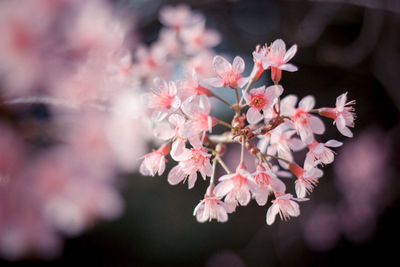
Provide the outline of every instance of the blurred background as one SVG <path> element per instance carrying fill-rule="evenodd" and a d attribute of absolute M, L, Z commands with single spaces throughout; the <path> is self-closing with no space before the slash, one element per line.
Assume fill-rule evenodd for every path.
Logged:
<path fill-rule="evenodd" d="M 113 7 L 134 17 L 135 39 L 148 45 L 157 40 L 161 26 L 157 14 L 164 5 L 186 4 L 205 15 L 207 28 L 219 31 L 222 41 L 215 49 L 217 54 L 244 57 L 247 67 L 244 74 L 251 74 L 252 54 L 256 45 L 282 38 L 288 46 L 298 44 L 298 52 L 292 61 L 300 70 L 296 72 L 283 74 L 282 84 L 286 94 L 293 93 L 301 97 L 311 94 L 316 97 L 318 107 L 334 105 L 336 97 L 347 91 L 349 100 L 357 100 L 355 105 L 357 116 L 353 139 L 345 139 L 329 121 L 325 120 L 327 128 L 326 139 L 344 140 L 344 146 L 337 150 L 337 161 L 324 168 L 324 175 L 309 201 L 301 204 L 301 216 L 286 222 L 278 220 L 271 227 L 265 224 L 266 207 L 259 207 L 254 201 L 229 216 L 229 222 L 222 224 L 215 222 L 201 224 L 192 216 L 193 210 L 206 191 L 206 183 L 200 183 L 190 192 L 185 185 L 169 186 L 165 174 L 161 177 L 143 177 L 139 175 L 120 175 L 118 182 L 123 194 L 124 210 L 117 220 L 97 223 L 81 235 L 66 240 L 63 251 L 58 258 L 45 260 L 33 255 L 14 261 L 0 260 L 2 267 L 14 264 L 25 266 L 88 264 L 101 266 L 325 266 L 375 264 L 382 265 L 397 261 L 397 240 L 400 236 L 400 193 L 398 155 L 400 148 L 399 110 L 400 106 L 400 34 L 400 2 L 395 0 L 272 0 L 212 1 L 110 0 Z M 45 116 L 46 109 L 38 104 L 22 115 Z M 269 83 L 264 74 L 262 83 Z"/>

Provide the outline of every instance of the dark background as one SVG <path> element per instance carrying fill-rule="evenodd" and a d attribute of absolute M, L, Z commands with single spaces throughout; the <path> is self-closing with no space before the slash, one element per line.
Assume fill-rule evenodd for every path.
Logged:
<path fill-rule="evenodd" d="M 357 121 L 353 132 L 355 136 L 371 128 L 378 129 L 391 142 L 387 166 L 391 169 L 389 190 L 381 193 L 389 199 L 383 207 L 375 229 L 369 237 L 361 242 L 350 241 L 343 235 L 332 249 L 323 252 L 310 248 L 304 240 L 302 226 L 312 208 L 318 203 L 334 203 L 340 196 L 334 184 L 334 174 L 332 166 L 325 167 L 325 176 L 313 194 L 310 201 L 301 205 L 302 215 L 287 222 L 277 220 L 273 226 L 267 226 L 265 222 L 266 207 L 258 207 L 254 201 L 230 215 L 228 223 L 220 224 L 215 222 L 199 224 L 192 215 L 193 209 L 203 195 L 206 187 L 206 183 L 199 183 L 195 189 L 188 191 L 186 185 L 170 186 L 166 180 L 166 175 L 159 177 L 121 176 L 126 206 L 124 215 L 117 221 L 99 224 L 81 236 L 66 241 L 63 255 L 56 261 L 41 261 L 33 257 L 13 264 L 21 265 L 44 265 L 69 266 L 77 264 L 100 266 L 295 266 L 382 265 L 397 261 L 399 230 L 400 220 L 398 215 L 400 210 L 397 153 L 399 149 L 400 65 L 399 43 L 400 9 L 399 1 L 372 0 L 290 1 L 257 1 L 253 0 L 233 1 L 135 1 L 121 0 L 114 3 L 135 15 L 141 40 L 148 44 L 155 40 L 161 26 L 157 18 L 157 11 L 165 4 L 187 3 L 194 9 L 205 14 L 208 27 L 221 32 L 222 42 L 216 49 L 217 53 L 243 56 L 246 61 L 246 74 L 250 74 L 251 54 L 256 45 L 282 38 L 289 45 L 296 43 L 300 47 L 292 62 L 300 68 L 296 73 L 284 73 L 282 83 L 287 93 L 294 93 L 301 97 L 311 94 L 316 97 L 318 106 L 332 106 L 337 96 L 347 91 L 350 100 L 356 99 Z M 344 140 L 334 127 L 328 124 L 326 137 Z M 10 263 L 0 261 L 1 266 L 6 266 Z"/>

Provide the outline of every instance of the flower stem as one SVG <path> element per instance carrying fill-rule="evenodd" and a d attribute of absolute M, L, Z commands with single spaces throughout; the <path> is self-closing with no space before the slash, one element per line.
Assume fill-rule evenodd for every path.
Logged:
<path fill-rule="evenodd" d="M 266 157 L 271 157 L 277 160 L 283 161 L 284 162 L 288 164 L 292 163 L 291 162 L 287 160 L 280 157 L 268 154 L 262 154 Z"/>
<path fill-rule="evenodd" d="M 227 127 L 234 130 L 234 127 L 233 129 L 232 125 L 229 124 L 224 121 L 220 120 L 218 120 L 217 123 L 219 124 Z"/>
<path fill-rule="evenodd" d="M 245 139 L 244 135 L 242 135 L 241 142 L 241 152 L 240 163 L 238 164 L 242 164 L 244 160 L 244 153 L 245 143 Z"/>
<path fill-rule="evenodd" d="M 216 158 L 219 164 L 223 167 L 227 174 L 230 174 L 231 172 L 222 159 L 218 156 L 216 156 Z"/>
<path fill-rule="evenodd" d="M 231 104 L 221 97 L 213 93 L 211 93 L 211 96 L 216 98 L 226 105 L 230 108 L 232 108 L 231 105 Z"/>
<path fill-rule="evenodd" d="M 216 156 L 213 160 L 212 167 L 212 174 L 210 180 L 210 185 L 214 185 L 214 183 L 216 171 L 217 158 Z"/>

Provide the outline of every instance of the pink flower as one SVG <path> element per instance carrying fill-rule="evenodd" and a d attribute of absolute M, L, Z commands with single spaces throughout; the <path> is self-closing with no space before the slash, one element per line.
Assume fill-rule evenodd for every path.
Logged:
<path fill-rule="evenodd" d="M 154 150 L 150 153 L 144 156 L 144 159 L 139 169 L 141 174 L 144 175 L 149 176 L 147 175 L 153 176 L 157 173 L 161 176 L 165 169 L 166 158 L 165 158 L 168 154 L 170 150 L 170 146 L 168 143 L 163 145 L 157 150 Z"/>
<path fill-rule="evenodd" d="M 274 223 L 276 215 L 279 213 L 280 217 L 286 221 L 286 220 L 290 218 L 290 216 L 295 217 L 299 216 L 300 215 L 300 211 L 299 206 L 294 200 L 299 201 L 304 201 L 309 199 L 301 199 L 295 198 L 290 194 L 277 194 L 276 199 L 272 201 L 273 203 L 269 209 L 268 209 L 266 217 L 266 221 L 268 225 L 272 225 Z"/>
<path fill-rule="evenodd" d="M 152 113 L 152 119 L 155 121 L 161 121 L 166 118 L 169 114 L 174 112 L 180 107 L 181 101 L 179 97 L 177 96 L 178 90 L 175 83 L 171 80 L 167 85 L 167 82 L 157 77 L 154 81 L 154 87 L 151 93 L 144 94 L 142 100 L 150 108 L 155 110 Z"/>
<path fill-rule="evenodd" d="M 170 6 L 166 6 L 161 9 L 159 17 L 161 23 L 167 26 L 179 31 L 181 28 L 192 25 L 203 20 L 204 20 L 203 16 L 196 12 L 192 12 L 187 5 L 182 4 L 175 7 Z"/>
<path fill-rule="evenodd" d="M 219 44 L 221 39 L 219 34 L 215 31 L 211 30 L 205 30 L 205 22 L 201 22 L 189 27 L 185 28 L 179 33 L 184 43 L 185 47 L 185 51 L 189 54 L 195 54 L 199 52 L 213 47 Z"/>
<path fill-rule="evenodd" d="M 171 185 L 175 185 L 188 178 L 188 188 L 192 189 L 197 179 L 197 171 L 199 171 L 205 181 L 206 176 L 211 176 L 212 172 L 212 167 L 210 163 L 210 159 L 211 155 L 207 153 L 207 149 L 203 147 L 199 139 L 197 138 L 191 138 L 190 142 L 193 147 L 190 150 L 186 149 L 182 154 L 186 156 L 181 158 L 182 161 L 176 166 L 172 168 L 168 176 L 168 181 Z"/>
<path fill-rule="evenodd" d="M 252 124 L 256 123 L 261 120 L 263 116 L 260 112 L 261 110 L 265 114 L 273 106 L 276 101 L 277 97 L 278 97 L 282 94 L 283 90 L 282 86 L 278 85 L 274 85 L 267 88 L 263 86 L 251 90 L 249 94 L 243 91 L 243 95 L 246 102 L 250 107 L 247 112 L 246 116 L 248 122 Z"/>
<path fill-rule="evenodd" d="M 219 222 L 227 222 L 228 218 L 227 212 L 225 208 L 225 203 L 220 200 L 221 198 L 216 197 L 213 192 L 214 186 L 210 185 L 208 188 L 203 200 L 201 200 L 199 204 L 194 208 L 193 216 L 196 216 L 197 221 L 202 223 L 208 220 L 216 219 Z"/>
<path fill-rule="evenodd" d="M 322 170 L 319 169 L 309 165 L 305 165 L 305 169 L 301 168 L 300 166 L 295 163 L 290 163 L 289 166 L 290 171 L 298 178 L 295 183 L 295 186 L 296 194 L 299 198 L 303 198 L 308 194 L 312 192 L 314 188 L 318 183 L 318 180 L 323 174 Z"/>
<path fill-rule="evenodd" d="M 258 205 L 262 206 L 267 203 L 268 197 L 271 192 L 280 193 L 285 193 L 286 187 L 284 183 L 276 177 L 276 175 L 266 166 L 261 165 L 257 165 L 257 171 L 252 175 L 254 182 L 257 186 L 254 193 L 255 198 Z"/>
<path fill-rule="evenodd" d="M 191 121 L 192 128 L 195 132 L 199 133 L 203 133 L 207 131 L 212 132 L 212 127 L 216 125 L 217 121 L 214 117 L 210 116 L 211 106 L 210 101 L 208 97 L 204 95 L 194 95 L 185 100 L 182 105 L 181 108 L 184 113 Z"/>
<path fill-rule="evenodd" d="M 310 114 L 309 113 L 313 108 L 315 104 L 315 99 L 311 96 L 306 96 L 301 100 L 297 109 L 294 107 L 297 101 L 297 97 L 294 95 L 290 95 L 281 100 L 281 114 L 290 117 L 294 123 L 294 126 L 297 132 L 300 136 L 302 141 L 306 144 L 310 144 L 314 139 L 313 133 L 319 134 L 323 134 L 325 130 L 325 127 L 321 119 L 317 117 Z"/>
<path fill-rule="evenodd" d="M 135 55 L 137 63 L 136 70 L 142 77 L 146 78 L 159 76 L 166 77 L 169 72 L 170 68 L 169 64 L 167 61 L 167 54 L 164 47 L 156 43 L 148 48 L 144 46 L 139 46 L 136 51 Z"/>
<path fill-rule="evenodd" d="M 286 49 L 286 44 L 280 39 L 278 39 L 273 42 L 268 51 L 266 56 L 261 53 L 256 53 L 258 52 L 253 53 L 254 58 L 262 61 L 263 68 L 266 69 L 271 68 L 271 77 L 274 82 L 278 82 L 281 78 L 281 71 L 283 70 L 291 72 L 297 71 L 299 69 L 293 65 L 288 63 L 289 60 L 293 58 L 297 51 L 297 45 L 293 45 L 287 52 Z"/>
<path fill-rule="evenodd" d="M 269 46 L 265 45 L 262 47 L 259 45 L 257 45 L 255 50 L 253 53 L 253 57 L 254 65 L 250 76 L 253 81 L 258 81 L 264 71 L 263 64 L 263 59 L 265 59 L 267 55 L 268 51 L 268 47 Z"/>
<path fill-rule="evenodd" d="M 246 206 L 250 202 L 251 196 L 250 191 L 254 191 L 255 187 L 254 181 L 253 181 L 249 172 L 248 172 L 243 164 L 240 164 L 237 168 L 235 174 L 228 174 L 223 176 L 219 178 L 220 183 L 216 186 L 214 192 L 217 197 L 221 197 L 225 196 L 225 203 L 233 203 L 237 204 L 238 203 L 243 206 Z"/>
<path fill-rule="evenodd" d="M 276 155 L 281 158 L 285 159 L 290 162 L 293 161 L 292 149 L 295 152 L 302 150 L 305 146 L 301 141 L 301 140 L 296 137 L 292 137 L 296 132 L 295 130 L 287 129 L 286 124 L 282 124 L 270 132 L 270 145 L 267 150 L 267 153 L 271 155 Z M 288 164 L 283 161 L 279 161 L 280 165 L 286 169 Z"/>
<path fill-rule="evenodd" d="M 355 100 L 350 101 L 346 103 L 347 99 L 347 92 L 337 97 L 336 102 L 336 108 L 321 108 L 318 110 L 320 115 L 323 116 L 334 119 L 334 124 L 336 124 L 337 128 L 342 135 L 349 137 L 353 137 L 353 134 L 348 127 L 354 127 L 355 114 L 354 113 L 354 108 L 349 105 L 355 105 Z"/>
<path fill-rule="evenodd" d="M 215 56 L 213 60 L 214 69 L 218 76 L 217 78 L 209 78 L 205 80 L 209 84 L 214 87 L 226 87 L 228 86 L 232 88 L 241 88 L 247 83 L 249 78 L 243 78 L 242 76 L 245 66 L 244 60 L 238 56 L 235 57 L 232 64 L 231 64 L 224 58 L 220 56 Z"/>
<path fill-rule="evenodd" d="M 192 75 L 183 81 L 181 88 L 180 93 L 181 98 L 183 101 L 189 97 L 195 95 L 203 95 L 210 96 L 212 92 L 208 89 L 200 85 L 197 75 L 196 71 L 194 68 L 192 71 Z"/>
<path fill-rule="evenodd" d="M 198 53 L 188 60 L 185 64 L 185 70 L 188 74 L 194 70 L 195 70 L 198 77 L 202 78 L 209 77 L 214 74 L 213 65 L 212 63 L 214 56 L 210 51 L 206 50 L 199 53 Z"/>
<path fill-rule="evenodd" d="M 305 165 L 315 166 L 315 165 L 320 163 L 323 164 L 329 164 L 333 162 L 334 160 L 334 152 L 330 149 L 327 147 L 338 147 L 342 146 L 343 143 L 340 142 L 335 140 L 329 140 L 328 142 L 324 143 L 320 143 L 315 140 L 310 144 L 308 145 L 309 151 L 306 156 L 305 163 Z"/>

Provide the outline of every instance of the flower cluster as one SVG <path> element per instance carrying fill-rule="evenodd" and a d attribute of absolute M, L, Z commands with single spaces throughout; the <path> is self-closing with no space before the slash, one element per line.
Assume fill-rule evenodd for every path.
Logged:
<path fill-rule="evenodd" d="M 227 221 L 229 213 L 235 212 L 237 206 L 247 206 L 253 197 L 259 206 L 267 205 L 269 197 L 273 196 L 272 203 L 267 212 L 266 221 L 270 226 L 278 213 L 283 220 L 300 215 L 299 202 L 308 200 L 307 196 L 314 190 L 323 174 L 321 167 L 334 161 L 335 153 L 332 149 L 341 146 L 341 142 L 334 140 L 322 142 L 318 136 L 325 133 L 325 125 L 318 115 L 332 119 L 341 133 L 348 137 L 353 137 L 349 127 L 354 127 L 355 114 L 352 106 L 356 101 L 347 102 L 347 93 L 340 95 L 336 101 L 336 107 L 327 107 L 315 108 L 315 100 L 313 96 L 306 96 L 297 105 L 298 97 L 290 94 L 282 98 L 285 89 L 280 83 L 283 71 L 295 72 L 298 68 L 289 63 L 298 50 L 296 44 L 287 50 L 284 42 L 279 39 L 269 45 L 257 46 L 253 53 L 254 65 L 249 77 L 244 77 L 245 63 L 240 56 L 235 57 L 232 62 L 219 55 L 215 56 L 212 62 L 214 74 L 199 80 L 194 69 L 193 76 L 183 81 L 169 82 L 156 78 L 150 93 L 144 95 L 143 99 L 148 108 L 155 125 L 154 136 L 164 141 L 161 147 L 145 156 L 140 169 L 142 175 L 160 175 L 164 172 L 168 154 L 178 164 L 168 172 L 168 182 L 172 185 L 187 181 L 189 190 L 195 186 L 199 172 L 204 181 L 209 177 L 209 185 L 203 199 L 195 208 L 193 214 L 199 222 L 215 219 L 220 222 Z M 235 172 L 229 169 L 222 158 L 225 152 L 227 143 L 239 143 L 242 147 Z M 232 110 L 233 117 L 230 123 L 221 120 L 211 115 L 211 98 L 216 98 Z M 264 85 L 252 88 L 266 70 L 270 70 L 273 85 L 269 86 Z M 236 103 L 231 103 L 217 95 L 219 90 L 229 90 L 236 95 Z M 244 150 L 253 156 L 256 172 L 250 172 L 244 162 Z M 295 176 L 294 186 L 296 196 L 287 192 L 287 185 L 279 178 Z M 295 163 L 293 153 L 304 149 L 308 150 L 302 167 Z M 218 124 L 227 128 L 227 132 L 217 135 L 212 133 L 213 127 Z M 216 179 L 216 170 L 218 165 L 222 167 L 226 174 Z"/>

